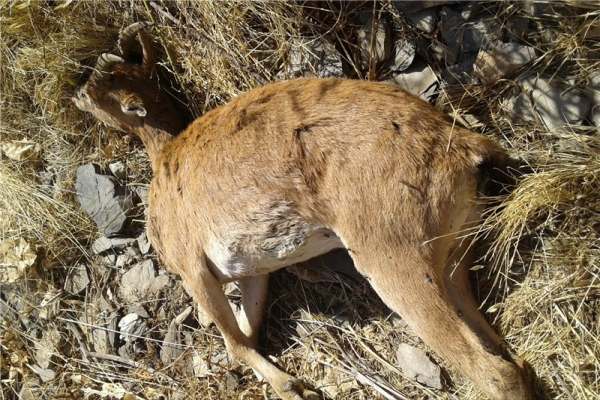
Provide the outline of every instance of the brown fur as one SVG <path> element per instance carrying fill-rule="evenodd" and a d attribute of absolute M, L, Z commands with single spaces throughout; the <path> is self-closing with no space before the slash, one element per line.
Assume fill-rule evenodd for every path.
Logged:
<path fill-rule="evenodd" d="M 171 137 L 154 119 L 157 90 L 137 87 L 134 79 L 128 89 L 150 106 L 145 119 L 119 116 L 119 107 L 108 107 L 96 99 L 125 98 L 123 90 L 115 94 L 110 87 L 97 84 L 87 87 L 91 100 L 87 109 L 109 123 L 137 133 L 147 146 L 155 174 L 149 191 L 148 232 L 152 244 L 167 268 L 181 276 L 185 286 L 201 308 L 215 320 L 232 355 L 248 364 L 268 380 L 281 397 L 287 399 L 310 398 L 314 395 L 289 375 L 275 367 L 254 349 L 267 291 L 268 273 L 334 247 L 346 246 L 357 267 L 389 307 L 400 314 L 426 343 L 493 399 L 528 399 L 532 395 L 521 368 L 506 354 L 501 341 L 477 309 L 470 290 L 459 233 L 480 220 L 476 189 L 479 164 L 486 160 L 505 157 L 503 150 L 485 137 L 451 125 L 434 107 L 390 85 L 362 81 L 301 79 L 270 84 L 247 93 L 197 119 L 176 137 Z M 245 311 L 236 319 L 219 285 L 228 280 L 240 280 Z M 163 119 L 178 117 L 166 112 Z M 333 235 L 339 242 L 328 242 Z"/>

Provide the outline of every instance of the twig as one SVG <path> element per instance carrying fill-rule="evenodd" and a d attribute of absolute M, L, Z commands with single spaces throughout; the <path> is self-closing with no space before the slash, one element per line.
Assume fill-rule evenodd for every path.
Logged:
<path fill-rule="evenodd" d="M 162 7 L 155 2 L 154 1 L 150 1 L 149 5 L 153 8 L 161 15 L 172 22 L 178 25 L 181 24 L 180 20 L 167 11 Z"/>

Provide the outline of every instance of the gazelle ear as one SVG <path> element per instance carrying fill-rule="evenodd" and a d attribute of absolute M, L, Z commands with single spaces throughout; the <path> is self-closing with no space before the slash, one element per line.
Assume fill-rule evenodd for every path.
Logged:
<path fill-rule="evenodd" d="M 130 96 L 126 99 L 121 101 L 121 109 L 124 114 L 129 115 L 134 115 L 140 117 L 144 117 L 147 115 L 147 111 L 143 103 L 142 99 L 137 96 Z"/>

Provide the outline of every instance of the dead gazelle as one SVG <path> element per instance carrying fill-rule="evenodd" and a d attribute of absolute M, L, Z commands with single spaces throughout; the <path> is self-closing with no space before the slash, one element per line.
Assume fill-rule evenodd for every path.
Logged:
<path fill-rule="evenodd" d="M 76 105 L 107 124 L 135 134 L 145 143 L 154 174 L 149 194 L 148 235 L 161 260 L 172 271 L 178 273 L 199 307 L 212 317 L 223 336 L 229 353 L 258 371 L 283 399 L 310 398 L 314 393 L 305 389 L 301 382 L 282 371 L 256 351 L 257 335 L 263 316 L 269 273 L 340 247 L 348 249 L 357 269 L 365 276 L 385 303 L 400 315 L 427 344 L 493 399 L 529 399 L 532 395 L 523 371 L 503 349 L 502 342 L 477 309 L 464 265 L 449 275 L 460 258 L 459 233 L 479 222 L 481 211 L 476 200 L 480 166 L 504 160 L 504 152 L 487 137 L 453 126 L 430 105 L 394 87 L 377 83 L 336 79 L 283 81 L 257 88 L 200 117 L 175 136 L 183 128 L 172 100 L 159 90 L 151 44 L 140 23 L 126 29 L 118 45 L 123 56 L 101 55 L 94 73 L 73 99 Z M 243 314 L 237 321 L 220 286 L 223 282 L 239 281 L 243 306 Z M 136 35 L 143 51 L 142 64 L 129 61 L 127 46 L 134 45 Z"/>

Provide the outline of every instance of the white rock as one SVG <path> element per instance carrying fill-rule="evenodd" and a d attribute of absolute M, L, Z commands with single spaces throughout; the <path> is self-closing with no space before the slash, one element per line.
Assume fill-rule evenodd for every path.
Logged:
<path fill-rule="evenodd" d="M 123 179 L 126 177 L 125 170 L 125 166 L 123 162 L 119 161 L 108 164 L 109 165 L 109 169 L 115 177 L 120 178 L 118 179 Z"/>
<path fill-rule="evenodd" d="M 147 237 L 147 235 L 145 231 L 140 234 L 137 239 L 138 245 L 140 252 L 144 255 L 148 253 L 150 249 L 151 245 Z"/>
<path fill-rule="evenodd" d="M 423 351 L 405 343 L 401 343 L 397 351 L 397 363 L 399 367 L 407 377 L 430 387 L 437 389 L 442 389 L 441 374 L 440 367 L 432 362 Z"/>
<path fill-rule="evenodd" d="M 423 63 L 416 63 L 412 67 L 402 73 L 394 75 L 394 79 L 397 85 L 408 92 L 427 100 L 435 92 L 438 80 L 438 79 L 434 71 L 427 65 Z"/>
<path fill-rule="evenodd" d="M 404 38 L 400 38 L 395 41 L 394 48 L 395 55 L 394 60 L 394 64 L 392 68 L 393 72 L 399 72 L 404 71 L 410 67 L 413 62 L 415 57 L 416 47 L 414 43 Z"/>
<path fill-rule="evenodd" d="M 119 322 L 118 325 L 121 337 L 125 342 L 130 342 L 134 341 L 145 332 L 145 323 L 139 315 L 135 313 L 129 313 L 122 318 Z"/>

